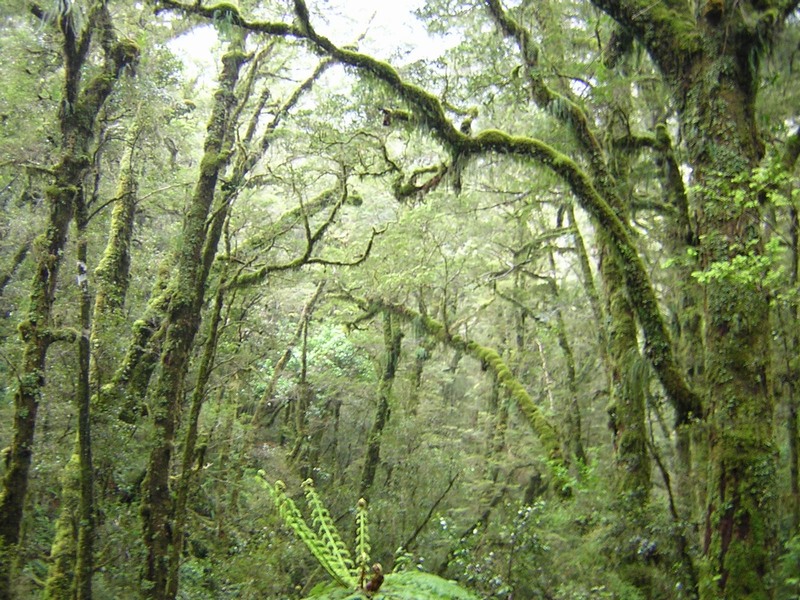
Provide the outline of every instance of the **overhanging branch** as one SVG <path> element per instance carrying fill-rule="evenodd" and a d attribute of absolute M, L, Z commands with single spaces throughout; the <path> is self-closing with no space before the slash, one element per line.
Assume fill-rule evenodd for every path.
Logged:
<path fill-rule="evenodd" d="M 491 371 L 500 386 L 506 391 L 522 412 L 543 446 L 545 450 L 556 488 L 562 496 L 570 496 L 571 487 L 557 429 L 545 416 L 520 382 L 514 376 L 497 351 L 456 334 L 450 333 L 444 324 L 402 305 L 376 298 L 364 299 L 347 295 L 348 299 L 354 302 L 363 310 L 374 314 L 378 312 L 388 312 L 420 327 L 432 338 L 479 361 Z"/>
<path fill-rule="evenodd" d="M 567 183 L 581 206 L 607 234 L 622 268 L 627 288 L 645 336 L 645 353 L 653 366 L 677 414 L 679 424 L 701 416 L 699 397 L 689 388 L 675 358 L 669 333 L 644 264 L 624 225 L 612 208 L 594 186 L 592 180 L 572 159 L 540 140 L 525 136 L 512 136 L 497 130 L 486 130 L 473 137 L 462 133 L 447 117 L 439 99 L 420 87 L 405 81 L 391 65 L 361 53 L 337 47 L 327 38 L 318 34 L 310 23 L 308 9 L 303 0 L 293 0 L 299 24 L 293 25 L 247 21 L 238 15 L 238 26 L 257 32 L 305 38 L 312 43 L 316 51 L 330 56 L 339 62 L 364 71 L 392 88 L 398 96 L 422 116 L 421 123 L 456 156 L 471 156 L 492 153 L 507 154 L 536 162 L 550 169 Z M 173 0 L 160 0 L 161 5 L 212 18 L 219 8 L 184 5 Z M 671 7 L 654 5 L 652 18 L 656 21 L 676 16 Z M 621 9 L 634 10 L 639 4 L 620 0 L 597 0 L 595 4 L 608 4 Z"/>

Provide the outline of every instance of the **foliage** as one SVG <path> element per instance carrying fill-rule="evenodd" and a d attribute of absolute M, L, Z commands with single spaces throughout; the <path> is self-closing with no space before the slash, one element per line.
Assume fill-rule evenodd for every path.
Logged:
<path fill-rule="evenodd" d="M 331 577 L 342 587 L 353 588 L 357 586 L 357 576 L 354 563 L 329 513 L 321 501 L 314 488 L 312 479 L 306 480 L 303 484 L 306 500 L 312 512 L 311 523 L 317 527 L 316 532 L 308 525 L 292 499 L 285 494 L 285 484 L 279 480 L 273 485 L 269 484 L 264 473 L 260 472 L 259 477 L 272 497 L 285 524 L 292 529 Z"/>
<path fill-rule="evenodd" d="M 405 571 L 387 575 L 379 593 L 372 595 L 375 600 L 389 600 L 393 598 L 413 600 L 476 600 L 476 596 L 468 592 L 454 583 L 431 574 L 418 571 Z M 317 589 L 313 590 L 308 599 L 329 600 L 359 600 L 366 597 L 361 593 L 354 594 L 340 588 L 331 589 L 330 586 L 322 586 Z"/>
<path fill-rule="evenodd" d="M 85 26 L 106 3 L 93 0 L 35 3 L 7 0 L 0 22 L 0 411 L 0 475 L 6 475 L 17 422 L 33 411 L 14 407 L 18 389 L 35 389 L 36 431 L 30 450 L 30 481 L 13 564 L 12 591 L 19 599 L 39 596 L 76 531 L 54 526 L 72 504 L 61 478 L 73 454 L 78 365 L 75 337 L 83 330 L 78 274 L 94 294 L 104 274 L 96 272 L 114 224 L 111 212 L 126 181 L 134 190 L 127 293 L 115 290 L 125 305 L 92 327 L 92 439 L 96 526 L 94 597 L 136 597 L 152 540 L 142 533 L 149 456 L 169 418 L 162 514 L 179 584 L 175 598 L 356 598 L 373 561 L 388 567 L 378 598 L 640 598 L 749 597 L 798 595 L 800 340 L 798 333 L 798 78 L 793 74 L 800 29 L 794 4 L 770 0 L 729 8 L 717 2 L 638 6 L 634 0 L 427 2 L 416 13 L 430 39 L 397 36 L 400 17 L 381 6 L 370 24 L 344 0 L 272 3 L 158 0 L 148 15 L 132 4 L 108 3 L 121 51 L 139 49 L 87 134 L 81 156 L 69 156 L 59 122 L 75 108 L 65 101 L 64 26 Z M 207 217 L 194 221 L 209 278 L 193 281 L 197 302 L 183 310 L 169 280 L 186 273 L 175 261 L 188 247 L 182 225 L 196 216 L 192 190 L 205 186 L 213 203 Z M 231 118 L 215 127 L 221 151 L 202 161 L 223 47 L 242 39 L 242 78 L 229 95 Z M 49 256 L 45 244 L 52 203 L 64 196 L 84 198 L 90 219 L 80 241 L 71 225 L 63 248 Z M 376 306 L 391 306 L 412 317 L 397 326 L 400 351 L 391 393 L 381 396 L 385 342 Z M 99 80 L 110 37 L 84 36 L 88 52 L 77 87 Z M 35 325 L 23 318 L 41 297 L 30 286 L 54 264 L 51 313 Z M 175 327 L 190 315 L 199 331 L 179 370 L 172 356 Z M 370 494 L 352 507 L 370 445 L 381 445 Z M 34 325 L 50 347 L 43 365 L 24 364 Z M 625 484 L 634 466 L 651 475 L 634 511 Z M 53 176 L 73 159 L 86 174 L 64 186 Z M 166 376 L 176 384 L 167 404 L 154 403 L 154 384 Z M 256 467 L 287 483 L 285 489 L 249 475 Z M 380 405 L 386 420 L 379 436 L 371 436 Z M 766 573 L 753 593 L 744 589 L 755 573 Z M 216 333 L 210 330 L 217 298 L 221 312 Z M 545 432 L 531 435 L 530 414 Z M 209 165 L 225 166 L 209 181 Z"/>
<path fill-rule="evenodd" d="M 795 536 L 786 542 L 784 547 L 784 551 L 779 560 L 780 564 L 779 569 L 780 585 L 779 592 L 777 597 L 783 599 L 795 598 L 800 592 L 800 550 L 800 536 Z"/>
<path fill-rule="evenodd" d="M 370 597 L 378 599 L 385 598 L 406 598 L 418 600 L 470 600 L 475 597 L 454 583 L 426 573 L 411 571 L 389 574 L 385 577 L 378 593 L 374 594 L 362 589 L 365 578 L 371 577 L 367 567 L 369 560 L 369 538 L 366 501 L 360 498 L 356 508 L 356 532 L 355 544 L 358 560 L 354 563 L 328 511 L 323 504 L 310 479 L 302 483 L 307 504 L 311 510 L 311 522 L 319 529 L 315 533 L 308 525 L 292 500 L 286 495 L 284 482 L 278 481 L 273 485 L 268 482 L 264 473 L 260 471 L 258 475 L 260 481 L 271 495 L 285 524 L 296 534 L 335 582 L 334 586 L 320 584 L 313 589 L 309 597 L 329 600 Z"/>

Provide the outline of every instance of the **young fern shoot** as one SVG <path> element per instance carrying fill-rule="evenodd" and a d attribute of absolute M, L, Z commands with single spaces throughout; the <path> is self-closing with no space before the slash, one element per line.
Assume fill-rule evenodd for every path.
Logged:
<path fill-rule="evenodd" d="M 356 548 L 357 566 L 359 581 L 359 587 L 363 589 L 365 578 L 369 569 L 370 553 L 371 548 L 370 544 L 368 526 L 368 517 L 367 504 L 365 498 L 360 498 L 357 504 L 356 513 Z"/>
<path fill-rule="evenodd" d="M 354 589 L 357 585 L 357 581 L 350 568 L 353 564 L 349 554 L 340 537 L 331 516 L 323 506 L 310 481 L 303 482 L 307 500 L 312 509 L 313 518 L 312 522 L 319 527 L 321 535 L 314 531 L 306 522 L 302 514 L 294 502 L 286 493 L 284 483 L 279 480 L 273 485 L 268 482 L 264 471 L 258 471 L 259 479 L 269 492 L 283 521 L 305 545 L 329 575 L 342 587 Z"/>

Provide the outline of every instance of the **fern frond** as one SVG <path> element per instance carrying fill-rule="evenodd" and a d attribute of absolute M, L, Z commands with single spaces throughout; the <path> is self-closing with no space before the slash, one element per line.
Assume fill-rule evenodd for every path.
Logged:
<path fill-rule="evenodd" d="M 285 492 L 285 484 L 279 480 L 273 485 L 269 483 L 264 472 L 258 471 L 259 479 L 269 492 L 278 510 L 279 515 L 284 522 L 306 546 L 314 557 L 330 576 L 341 586 L 347 588 L 352 588 L 356 587 L 355 579 L 346 567 L 342 569 L 337 558 L 331 554 L 325 541 L 312 529 L 308 525 L 294 502 Z"/>
<path fill-rule="evenodd" d="M 368 517 L 367 504 L 365 498 L 360 498 L 357 504 L 356 515 L 356 553 L 358 577 L 363 578 L 369 569 L 371 547 L 370 543 L 368 527 Z"/>
<path fill-rule="evenodd" d="M 354 587 L 357 585 L 357 580 L 352 571 L 353 563 L 350 553 L 342 539 L 329 512 L 314 488 L 313 480 L 309 478 L 303 482 L 301 486 L 304 491 L 307 504 L 311 510 L 312 518 L 312 524 L 317 527 L 319 536 L 325 544 L 326 556 L 332 569 L 336 571 L 338 577 L 346 581 Z"/>

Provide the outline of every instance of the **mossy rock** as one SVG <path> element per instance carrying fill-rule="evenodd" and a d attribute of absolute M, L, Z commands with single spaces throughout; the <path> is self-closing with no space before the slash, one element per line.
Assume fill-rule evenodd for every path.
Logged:
<path fill-rule="evenodd" d="M 477 596 L 459 586 L 455 582 L 447 580 L 432 574 L 415 571 L 387 574 L 379 592 L 372 596 L 372 600 L 478 600 Z M 363 600 L 368 597 L 362 592 L 354 592 L 343 588 L 334 583 L 330 583 L 315 587 L 307 600 Z"/>

